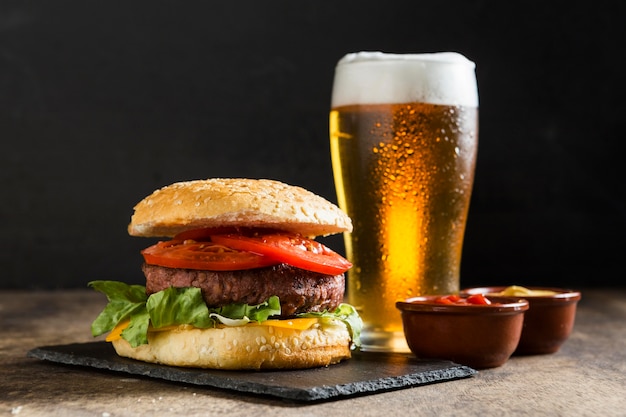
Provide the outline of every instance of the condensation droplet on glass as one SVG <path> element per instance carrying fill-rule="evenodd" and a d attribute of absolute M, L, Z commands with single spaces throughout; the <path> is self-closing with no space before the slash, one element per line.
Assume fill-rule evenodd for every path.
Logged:
<path fill-rule="evenodd" d="M 459 147 L 455 147 L 455 148 L 454 150 L 456 155 L 460 155 L 460 149 Z"/>

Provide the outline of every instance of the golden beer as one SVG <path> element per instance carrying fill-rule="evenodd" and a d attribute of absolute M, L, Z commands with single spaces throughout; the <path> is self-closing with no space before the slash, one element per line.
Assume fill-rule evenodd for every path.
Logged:
<path fill-rule="evenodd" d="M 474 175 L 477 147 L 478 108 L 471 100 L 456 100 L 463 105 L 410 101 L 378 103 L 374 97 L 361 103 L 334 105 L 342 100 L 334 99 L 330 115 L 331 154 L 339 205 L 350 215 L 354 224 L 353 232 L 345 235 L 347 257 L 355 265 L 348 273 L 347 300 L 357 308 L 364 322 L 363 349 L 407 351 L 400 314 L 395 305 L 396 301 L 419 295 L 453 293 L 459 290 L 461 252 Z"/>

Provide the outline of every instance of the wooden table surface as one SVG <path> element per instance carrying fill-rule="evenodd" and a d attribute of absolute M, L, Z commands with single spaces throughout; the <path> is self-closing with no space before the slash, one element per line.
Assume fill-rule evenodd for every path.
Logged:
<path fill-rule="evenodd" d="M 297 403 L 221 390 L 57 364 L 26 357 L 28 350 L 42 346 L 94 341 L 89 332 L 90 323 L 107 303 L 101 294 L 88 290 L 40 291 L 0 291 L 0 415 L 39 416 L 166 416 L 170 415 L 193 416 L 219 415 L 226 416 L 370 416 L 454 416 L 461 415 L 502 416 L 626 416 L 626 289 L 583 289 L 572 335 L 559 352 L 550 355 L 515 356 L 499 368 L 483 370 L 470 378 L 315 404 Z"/>

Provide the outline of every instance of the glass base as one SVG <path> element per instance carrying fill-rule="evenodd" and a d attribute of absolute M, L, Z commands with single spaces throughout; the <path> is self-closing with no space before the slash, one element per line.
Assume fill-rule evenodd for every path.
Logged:
<path fill-rule="evenodd" d="M 361 351 L 380 352 L 390 352 L 409 353 L 410 351 L 403 332 L 388 332 L 373 330 L 363 329 L 361 336 Z"/>

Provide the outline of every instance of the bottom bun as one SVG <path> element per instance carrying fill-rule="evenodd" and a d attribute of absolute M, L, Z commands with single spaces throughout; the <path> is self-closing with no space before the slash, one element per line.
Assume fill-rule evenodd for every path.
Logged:
<path fill-rule="evenodd" d="M 174 366 L 237 370 L 280 369 L 293 369 L 319 367 L 334 364 L 351 357 L 350 344 L 351 340 L 348 331 L 343 323 L 339 322 L 335 325 L 314 326 L 305 330 L 258 325 L 250 325 L 235 327 L 200 329 L 188 326 L 182 326 L 169 330 L 148 332 L 148 344 L 132 348 L 126 340 L 119 339 L 112 342 L 118 355 L 143 361 Z"/>

